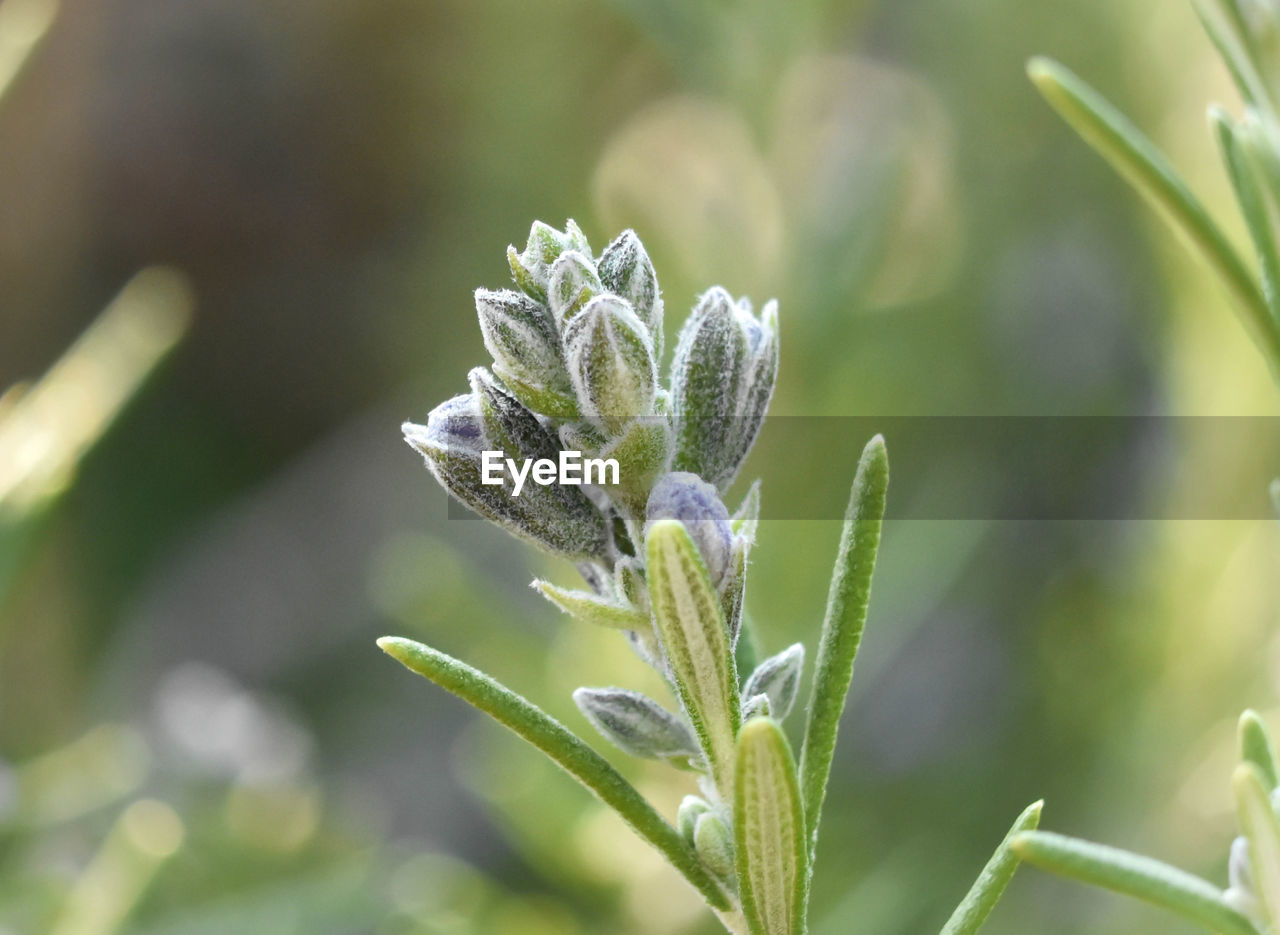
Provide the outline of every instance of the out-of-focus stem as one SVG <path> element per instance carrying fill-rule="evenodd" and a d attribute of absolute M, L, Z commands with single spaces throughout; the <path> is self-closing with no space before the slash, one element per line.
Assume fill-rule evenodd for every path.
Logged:
<path fill-rule="evenodd" d="M 51 935 L 112 935 L 116 933 L 143 895 L 161 866 L 179 850 L 184 836 L 184 828 L 180 818 L 167 804 L 154 800 L 142 800 L 131 805 L 119 819 L 75 885 L 57 921 L 51 930 Z"/>

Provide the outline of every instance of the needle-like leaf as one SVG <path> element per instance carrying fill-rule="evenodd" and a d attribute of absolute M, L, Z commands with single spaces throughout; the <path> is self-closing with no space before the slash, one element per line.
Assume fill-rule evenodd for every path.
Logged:
<path fill-rule="evenodd" d="M 687 841 L 602 757 L 569 730 L 527 700 L 481 672 L 445 654 L 415 641 L 396 637 L 383 637 L 377 642 L 380 648 L 412 671 L 423 676 L 487 714 L 548 755 L 556 763 L 616 811 L 642 837 L 663 854 L 715 909 L 729 910 L 729 903 L 721 887 L 712 879 Z"/>
<path fill-rule="evenodd" d="M 854 480 L 828 597 L 805 732 L 799 775 L 806 817 L 810 862 L 816 845 L 817 831 L 838 731 L 867 614 L 872 576 L 881 535 L 889 475 L 888 458 L 883 438 L 877 434 L 864 448 Z"/>
<path fill-rule="evenodd" d="M 1159 861 L 1114 848 L 1047 832 L 1032 831 L 1016 834 L 1011 843 L 1014 853 L 1024 861 L 1058 874 L 1134 897 L 1165 909 L 1218 935 L 1260 935 L 1250 920 L 1227 904 L 1222 891 L 1207 881 Z"/>
<path fill-rule="evenodd" d="M 1012 838 L 1021 832 L 1037 828 L 1044 801 L 1037 801 L 1024 810 L 1016 820 L 984 868 L 968 893 L 956 909 L 941 931 L 941 935 L 974 935 L 981 927 L 1001 897 L 1016 871 L 1019 860 L 1010 845 Z"/>
<path fill-rule="evenodd" d="M 1209 115 L 1236 198 L 1254 246 L 1260 273 L 1262 292 L 1274 320 L 1280 317 L 1280 259 L 1277 255 L 1271 212 L 1259 173 L 1260 168 L 1256 159 L 1251 157 L 1248 146 L 1249 125 L 1237 127 L 1223 109 L 1215 106 L 1210 109 Z"/>
<path fill-rule="evenodd" d="M 1094 89 L 1059 63 L 1043 58 L 1033 58 L 1028 65 L 1028 74 L 1042 94 L 1061 116 L 1181 233 L 1215 270 L 1241 308 L 1243 318 L 1275 373 L 1280 377 L 1280 326 L 1272 317 L 1252 273 L 1203 206 L 1157 148 L 1135 126 Z"/>
<path fill-rule="evenodd" d="M 1262 777 L 1257 768 L 1250 763 L 1242 763 L 1237 768 L 1233 777 L 1238 823 L 1249 843 L 1248 852 L 1256 894 L 1270 920 L 1280 919 L 1280 826 Z"/>
<path fill-rule="evenodd" d="M 739 883 L 744 913 L 752 935 L 803 935 L 809 858 L 805 841 L 805 823 L 793 757 L 778 722 L 762 716 L 749 721 L 738 734 L 736 764 L 736 796 L 734 820 Z"/>
<path fill-rule="evenodd" d="M 1246 710 L 1241 716 L 1238 727 L 1239 744 L 1243 761 L 1253 764 L 1263 780 L 1268 792 L 1275 790 L 1280 783 L 1277 772 L 1275 749 L 1268 731 L 1260 716 L 1254 710 Z"/>
<path fill-rule="evenodd" d="M 607 601 L 589 592 L 561 588 L 541 579 L 536 579 L 530 585 L 563 611 L 579 620 L 608 628 L 636 631 L 648 630 L 650 624 L 647 616 L 634 608 L 621 603 Z"/>
<path fill-rule="evenodd" d="M 716 785 L 725 801 L 732 802 L 734 739 L 741 720 L 736 670 L 719 598 L 697 549 L 681 521 L 667 519 L 652 523 L 645 542 L 653 617 L 683 704 L 705 753 Z"/>

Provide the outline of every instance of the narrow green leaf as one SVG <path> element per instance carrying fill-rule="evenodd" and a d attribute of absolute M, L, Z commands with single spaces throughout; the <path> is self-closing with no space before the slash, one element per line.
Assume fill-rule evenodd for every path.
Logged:
<path fill-rule="evenodd" d="M 1249 843 L 1248 851 L 1258 898 L 1267 916 L 1273 923 L 1280 918 L 1280 826 L 1262 777 L 1256 767 L 1249 763 L 1238 765 L 1233 778 L 1238 823 Z"/>
<path fill-rule="evenodd" d="M 974 935 L 981 927 L 1001 897 L 1017 869 L 1020 860 L 1010 847 L 1011 839 L 1018 833 L 1035 829 L 1038 825 L 1044 801 L 1037 801 L 1024 810 L 1016 820 L 984 868 L 968 893 L 956 909 L 941 931 L 941 935 Z"/>
<path fill-rule="evenodd" d="M 1258 107 L 1271 108 L 1271 95 L 1258 69 L 1248 41 L 1247 28 L 1240 11 L 1230 0 L 1193 0 L 1193 5 L 1207 34 L 1219 52 L 1244 100 Z"/>
<path fill-rule="evenodd" d="M 1264 298 L 1251 272 L 1211 217 L 1158 149 L 1135 126 L 1096 91 L 1059 63 L 1043 58 L 1033 58 L 1028 65 L 1028 75 L 1052 107 L 1154 207 L 1178 230 L 1215 270 L 1239 305 L 1245 323 L 1276 374 L 1280 378 L 1280 326 L 1270 315 Z"/>
<path fill-rule="evenodd" d="M 744 914 L 753 935 L 799 935 L 803 934 L 808 875 L 804 816 L 794 760 L 784 734 L 775 720 L 755 717 L 743 727 L 738 736 L 736 762 L 735 838 L 740 890 Z"/>
<path fill-rule="evenodd" d="M 528 701 L 485 674 L 445 654 L 409 639 L 385 636 L 377 642 L 380 648 L 412 671 L 423 676 L 487 714 L 548 755 L 556 763 L 616 811 L 642 837 L 664 855 L 715 909 L 728 910 L 730 905 L 720 886 L 711 878 L 688 842 L 602 757 L 569 730 Z"/>
<path fill-rule="evenodd" d="M 649 630 L 650 624 L 649 618 L 638 610 L 620 603 L 613 603 L 588 592 L 567 589 L 556 586 L 542 579 L 536 579 L 530 585 L 563 611 L 581 621 L 609 628 L 637 631 Z"/>
<path fill-rule="evenodd" d="M 1246 710 L 1241 716 L 1238 727 L 1238 735 L 1242 758 L 1246 762 L 1253 764 L 1263 780 L 1268 792 L 1274 791 L 1280 783 L 1277 771 L 1275 749 L 1268 731 L 1260 716 L 1254 710 Z"/>
<path fill-rule="evenodd" d="M 1278 516 L 1280 516 L 1280 478 L 1272 481 L 1269 490 L 1272 502 Z"/>
<path fill-rule="evenodd" d="M 1270 207 L 1258 176 L 1260 167 L 1248 152 L 1247 127 L 1234 125 L 1225 111 L 1215 106 L 1210 109 L 1209 115 L 1236 198 L 1254 246 L 1260 273 L 1262 292 L 1274 320 L 1280 316 L 1280 259 L 1277 255 Z"/>
<path fill-rule="evenodd" d="M 1114 848 L 1047 832 L 1032 831 L 1016 834 L 1011 843 L 1014 853 L 1023 860 L 1045 870 L 1134 897 L 1165 909 L 1218 935 L 1260 935 L 1249 920 L 1226 903 L 1222 891 L 1207 881 L 1159 861 Z"/>
<path fill-rule="evenodd" d="M 652 524 L 645 540 L 652 612 L 680 696 L 705 754 L 718 790 L 725 801 L 732 802 L 734 739 L 741 720 L 736 670 L 720 602 L 700 555 L 683 524 L 677 520 L 660 520 Z"/>
<path fill-rule="evenodd" d="M 872 576 L 881 534 L 889 474 L 888 457 L 883 438 L 877 434 L 864 448 L 855 476 L 834 569 L 822 631 L 801 756 L 800 774 L 811 860 L 838 731 L 867 614 Z"/>

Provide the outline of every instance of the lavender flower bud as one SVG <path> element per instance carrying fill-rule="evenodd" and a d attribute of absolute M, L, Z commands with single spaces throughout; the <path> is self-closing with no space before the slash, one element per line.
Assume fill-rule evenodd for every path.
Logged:
<path fill-rule="evenodd" d="M 578 688 L 573 694 L 573 699 L 581 711 L 604 737 L 623 751 L 639 757 L 671 759 L 690 758 L 698 754 L 698 744 L 691 731 L 682 720 L 639 692 L 616 688 Z"/>
<path fill-rule="evenodd" d="M 705 563 L 713 585 L 721 590 L 731 574 L 734 538 L 728 512 L 714 487 L 692 474 L 684 472 L 674 472 L 665 475 L 652 490 L 646 509 L 646 526 L 663 519 L 675 519 L 681 521 Z"/>
<path fill-rule="evenodd" d="M 551 268 L 549 276 L 548 302 L 555 321 L 561 328 L 583 308 L 590 299 L 605 291 L 595 265 L 590 258 L 574 250 L 569 250 L 560 255 Z"/>
<path fill-rule="evenodd" d="M 521 291 L 540 302 L 547 302 L 551 266 L 565 250 L 574 250 L 590 256 L 590 247 L 583 233 L 572 220 L 567 220 L 565 232 L 561 232 L 540 221 L 533 223 L 524 252 L 518 253 L 513 245 L 508 247 L 508 259 L 514 280 Z"/>
<path fill-rule="evenodd" d="M 625 300 L 604 293 L 591 300 L 566 326 L 563 337 L 567 367 L 583 416 L 609 436 L 617 436 L 632 419 L 651 413 L 657 382 L 657 371 L 647 331 Z"/>
<path fill-rule="evenodd" d="M 785 718 L 793 706 L 798 690 L 804 662 L 804 646 L 797 643 L 782 652 L 763 661 L 748 679 L 743 689 L 742 696 L 744 700 L 760 695 L 767 696 L 772 717 L 780 721 Z"/>
<path fill-rule="evenodd" d="M 663 304 L 654 267 L 638 236 L 631 230 L 626 230 L 606 247 L 598 263 L 599 276 L 605 289 L 627 300 L 652 335 L 655 359 L 661 359 L 663 343 Z"/>
<path fill-rule="evenodd" d="M 723 491 L 728 488 L 748 454 L 762 424 L 775 384 L 778 361 L 777 302 L 770 301 L 757 321 L 746 299 L 736 304 L 723 288 L 713 287 L 702 298 L 681 331 L 672 370 L 672 385 L 677 438 L 675 469 L 695 472 Z"/>
<path fill-rule="evenodd" d="M 501 484 L 484 484 L 483 451 L 497 449 L 494 436 L 501 439 L 501 447 L 508 458 L 557 458 L 559 449 L 554 436 L 513 397 L 499 389 L 488 374 L 481 369 L 472 373 L 474 393 L 452 398 L 433 409 L 425 425 L 405 423 L 402 428 L 406 441 L 423 456 L 429 469 L 443 487 L 460 502 L 514 534 L 550 552 L 578 558 L 594 558 L 607 554 L 609 539 L 605 518 L 576 486 L 558 485 L 527 485 L 520 496 L 513 496 L 510 475 L 503 471 Z"/>
<path fill-rule="evenodd" d="M 478 289 L 475 294 L 476 309 L 485 345 L 493 358 L 495 372 L 521 401 L 535 411 L 553 415 L 547 408 L 563 411 L 566 402 L 572 405 L 572 389 L 562 357 L 559 333 L 550 311 L 543 305 L 516 291 Z M 559 397 L 560 405 L 548 404 L 547 396 Z"/>

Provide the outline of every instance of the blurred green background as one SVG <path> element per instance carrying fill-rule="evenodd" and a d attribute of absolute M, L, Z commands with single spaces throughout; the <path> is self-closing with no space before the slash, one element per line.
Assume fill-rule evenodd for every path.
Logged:
<path fill-rule="evenodd" d="M 313 0 L 2 0 L 0 78 L 28 56 L 0 100 L 0 388 L 19 385 L 0 400 L 0 932 L 9 935 L 713 933 L 716 927 L 691 890 L 588 795 L 518 742 L 378 653 L 372 641 L 387 631 L 423 639 L 488 670 L 582 732 L 672 815 L 688 777 L 629 761 L 596 739 L 568 697 L 576 685 L 648 684 L 623 641 L 564 619 L 524 586 L 533 575 L 574 576 L 481 523 L 448 521 L 443 498 L 397 426 L 464 388 L 466 369 L 485 360 L 470 292 L 507 283 L 504 245 L 522 242 L 531 220 L 576 218 L 598 248 L 628 225 L 646 241 L 663 281 L 670 338 L 697 293 L 713 282 L 781 305 L 783 359 L 775 415 L 1278 415 L 1280 400 L 1214 282 L 1038 98 L 1022 73 L 1028 55 L 1048 52 L 1088 77 L 1148 130 L 1238 233 L 1202 114 L 1209 101 L 1235 99 L 1189 4 L 1164 0 L 855 2 L 733 0 Z M 1277 720 L 1277 523 L 1197 521 L 997 522 L 898 520 L 887 527 L 869 630 L 833 776 L 814 892 L 813 935 L 914 935 L 939 928 L 1019 809 L 1045 796 L 1045 827 L 1139 849 L 1224 882 L 1234 715 L 1248 703 Z M 839 524 L 776 520 L 763 523 L 747 601 L 767 649 L 816 635 Z M 987 928 L 994 935 L 1176 935 L 1189 929 L 1139 905 L 1023 870 Z M 1199 485 L 1240 486 L 1193 425 L 1144 467 L 1130 498 L 1160 511 Z M 766 428 L 745 474 L 788 465 Z"/>

